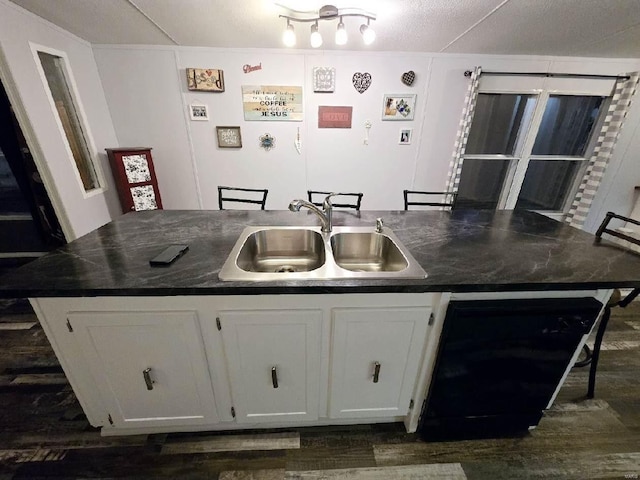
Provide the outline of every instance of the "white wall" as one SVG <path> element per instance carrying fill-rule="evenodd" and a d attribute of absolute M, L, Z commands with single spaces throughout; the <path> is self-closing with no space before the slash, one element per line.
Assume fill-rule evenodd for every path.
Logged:
<path fill-rule="evenodd" d="M 121 213 L 104 148 L 119 146 L 117 141 L 90 44 L 11 3 L 6 0 L 0 0 L 0 48 L 3 59 L 2 80 L 16 109 L 21 126 L 27 137 L 33 136 L 39 147 L 30 144 L 42 175 L 50 179 L 47 189 L 55 204 L 61 209 L 56 209 L 69 240 L 82 235 L 108 222 Z M 77 86 L 78 92 L 96 148 L 95 155 L 103 170 L 107 188 L 103 193 L 86 198 L 74 172 L 73 160 L 69 157 L 63 137 L 56 123 L 56 118 L 48 100 L 45 87 L 38 72 L 29 42 L 66 52 Z"/>
<path fill-rule="evenodd" d="M 521 72 L 557 72 L 591 74 L 616 74 L 640 68 L 639 60 L 622 60 L 510 56 L 374 53 L 163 47 L 108 46 L 94 46 L 94 52 L 118 136 L 123 144 L 152 146 L 165 208 L 217 208 L 217 185 L 269 188 L 268 209 L 285 209 L 291 199 L 305 195 L 307 189 L 364 192 L 363 209 L 401 209 L 403 188 L 443 190 L 468 80 L 462 73 L 478 64 L 486 70 Z M 636 100 L 587 225 L 591 231 L 606 209 L 628 214 L 633 203 L 633 186 L 640 183 L 640 173 L 635 160 L 640 154 L 640 103 Z M 243 119 L 241 85 L 302 85 L 304 93 L 304 122 L 250 122 Z M 382 99 L 384 93 L 414 93 L 418 95 L 415 120 L 408 122 L 381 121 Z M 186 89 L 185 71 L 187 67 L 223 69 L 226 89 L 224 93 L 192 92 Z M 318 105 L 353 105 L 353 129 L 318 129 L 317 124 Z M 217 148 L 215 125 L 240 125 L 242 130 L 243 148 L 238 150 Z M 313 93 L 312 70 L 314 66 L 333 66 L 337 73 L 335 93 Z M 210 122 L 195 122 L 188 119 L 187 107 L 191 103 L 203 103 L 209 106 Z M 361 95 L 352 87 L 351 78 L 354 72 L 369 72 L 373 78 L 371 87 Z M 276 148 L 268 153 L 258 147 L 258 136 L 268 132 L 276 138 Z M 414 128 L 412 145 L 398 145 L 399 128 Z M 418 76 L 411 88 L 401 84 L 400 75 L 412 69 Z M 300 156 L 294 149 L 294 140 L 299 127 L 304 148 Z M 366 119 L 372 122 L 369 145 L 364 145 Z M 260 63 L 263 69 L 245 74 L 241 67 Z"/>

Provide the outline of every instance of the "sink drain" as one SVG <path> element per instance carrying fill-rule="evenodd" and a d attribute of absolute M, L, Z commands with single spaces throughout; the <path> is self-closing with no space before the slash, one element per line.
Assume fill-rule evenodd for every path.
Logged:
<path fill-rule="evenodd" d="M 293 266 L 287 265 L 282 265 L 275 269 L 275 272 L 278 273 L 292 273 L 296 272 L 296 270 Z"/>

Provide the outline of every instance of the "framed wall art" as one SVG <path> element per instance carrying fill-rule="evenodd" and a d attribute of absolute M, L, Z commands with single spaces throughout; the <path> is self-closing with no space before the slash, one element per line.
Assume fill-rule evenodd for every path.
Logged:
<path fill-rule="evenodd" d="M 218 69 L 210 69 L 186 68 L 187 84 L 189 90 L 207 91 L 216 92 L 224 92 L 225 89 L 223 71 Z"/>
<path fill-rule="evenodd" d="M 303 121 L 302 86 L 271 86 L 242 86 L 244 118 L 247 121 Z"/>
<path fill-rule="evenodd" d="M 398 142 L 401 145 L 407 145 L 411 144 L 411 141 L 413 129 L 401 129 L 399 133 L 399 137 Z"/>
<path fill-rule="evenodd" d="M 239 126 L 217 126 L 216 129 L 218 145 L 219 148 L 241 148 L 242 146 L 241 131 Z"/>
<path fill-rule="evenodd" d="M 332 67 L 313 67 L 313 86 L 314 92 L 323 93 L 329 93 L 334 92 L 335 88 L 335 81 L 336 69 Z"/>
<path fill-rule="evenodd" d="M 189 107 L 189 111 L 191 120 L 196 121 L 208 121 L 209 119 L 208 113 L 208 109 L 207 105 L 199 104 L 191 104 Z"/>
<path fill-rule="evenodd" d="M 385 94 L 383 98 L 383 109 L 382 120 L 395 120 L 406 121 L 414 119 L 416 99 L 416 94 Z"/>

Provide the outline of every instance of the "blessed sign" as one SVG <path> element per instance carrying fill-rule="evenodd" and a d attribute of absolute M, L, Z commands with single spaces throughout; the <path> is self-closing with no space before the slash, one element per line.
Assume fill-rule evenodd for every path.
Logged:
<path fill-rule="evenodd" d="M 318 128 L 351 128 L 352 124 L 352 106 L 319 106 L 318 115 Z"/>
<path fill-rule="evenodd" d="M 244 119 L 248 121 L 303 121 L 302 87 L 298 86 L 242 86 L 243 100 Z"/>

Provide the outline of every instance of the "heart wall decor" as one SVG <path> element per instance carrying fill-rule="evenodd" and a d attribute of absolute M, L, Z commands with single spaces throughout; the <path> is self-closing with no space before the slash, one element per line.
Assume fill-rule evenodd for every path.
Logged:
<path fill-rule="evenodd" d="M 413 84 L 416 75 L 414 71 L 409 71 L 402 74 L 401 79 L 402 83 L 403 83 L 408 86 L 410 86 Z"/>
<path fill-rule="evenodd" d="M 362 94 L 368 89 L 371 84 L 372 80 L 371 74 L 365 73 L 356 72 L 353 76 L 352 80 L 354 87 L 358 92 Z"/>

